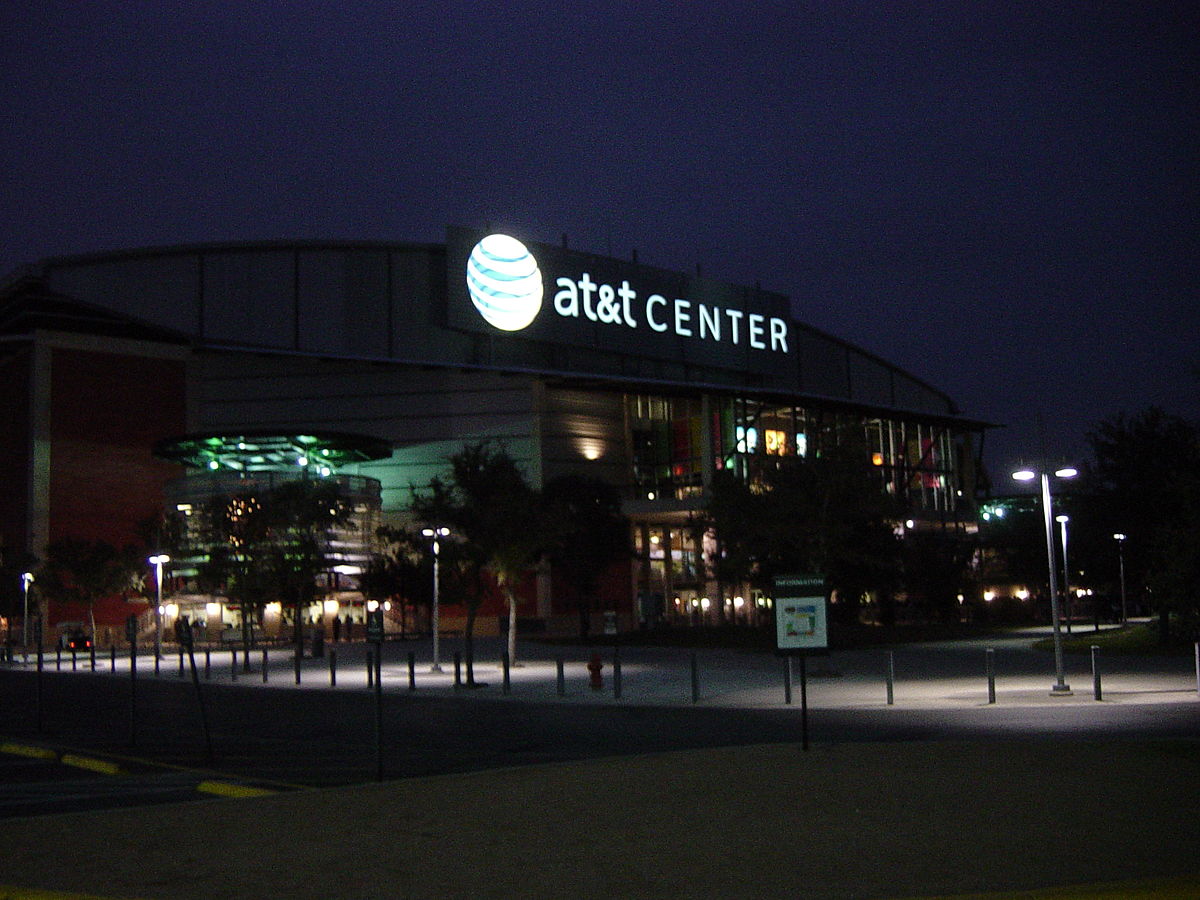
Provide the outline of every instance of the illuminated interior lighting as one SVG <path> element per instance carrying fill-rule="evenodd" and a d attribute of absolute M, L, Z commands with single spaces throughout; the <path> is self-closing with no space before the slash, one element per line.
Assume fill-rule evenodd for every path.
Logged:
<path fill-rule="evenodd" d="M 1023 601 L 1029 599 L 1031 593 L 1026 589 L 1022 588 L 1015 592 L 1015 596 L 1019 599 Z"/>

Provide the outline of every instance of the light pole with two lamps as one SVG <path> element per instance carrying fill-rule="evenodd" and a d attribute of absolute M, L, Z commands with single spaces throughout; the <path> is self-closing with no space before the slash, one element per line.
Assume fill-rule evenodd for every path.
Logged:
<path fill-rule="evenodd" d="M 1123 547 L 1127 535 L 1123 533 L 1114 533 L 1112 538 L 1118 542 L 1120 577 L 1121 617 L 1121 624 L 1124 626 L 1127 622 L 1126 589 L 1124 556 Z"/>
<path fill-rule="evenodd" d="M 439 632 L 439 589 L 440 585 L 439 570 L 440 543 L 439 538 L 444 538 L 451 533 L 449 528 L 445 527 L 423 528 L 422 535 L 432 540 L 433 565 L 433 594 L 432 617 L 433 659 L 432 672 L 439 673 L 443 670 L 440 665 Z"/>
<path fill-rule="evenodd" d="M 1054 543 L 1052 503 L 1049 476 L 1045 471 L 1037 472 L 1031 469 L 1025 468 L 1012 473 L 1012 477 L 1017 481 L 1028 482 L 1040 477 L 1041 494 L 1047 551 L 1056 676 L 1056 683 L 1052 686 L 1051 695 L 1070 695 L 1071 689 L 1065 682 L 1058 596 L 1057 576 Z M 1079 474 L 1074 467 L 1064 466 L 1052 473 L 1059 478 L 1071 478 Z"/>
<path fill-rule="evenodd" d="M 162 605 L 162 575 L 163 565 L 171 560 L 168 554 L 159 554 L 148 557 L 148 562 L 156 567 L 156 600 L 155 609 L 156 625 L 155 652 L 156 658 L 161 657 L 162 651 L 163 624 L 162 619 L 163 610 Z"/>

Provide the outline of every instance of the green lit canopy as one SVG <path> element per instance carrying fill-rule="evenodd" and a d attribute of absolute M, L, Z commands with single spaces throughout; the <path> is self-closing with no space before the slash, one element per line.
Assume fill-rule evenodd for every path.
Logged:
<path fill-rule="evenodd" d="M 283 470 L 309 466 L 332 471 L 344 465 L 388 458 L 392 455 L 391 445 L 385 440 L 368 436 L 336 432 L 314 431 L 295 434 L 254 432 L 190 435 L 162 440 L 154 447 L 154 456 L 196 468 L 250 472 Z"/>

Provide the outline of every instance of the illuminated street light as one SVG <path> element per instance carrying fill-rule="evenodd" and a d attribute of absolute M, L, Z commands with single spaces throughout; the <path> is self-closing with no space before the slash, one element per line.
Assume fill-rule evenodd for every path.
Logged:
<path fill-rule="evenodd" d="M 34 575 L 30 572 L 22 572 L 21 577 L 24 603 L 23 620 L 23 647 L 25 651 L 26 663 L 28 660 L 28 648 L 29 642 L 28 629 L 29 607 L 28 597 L 30 584 L 34 581 Z"/>
<path fill-rule="evenodd" d="M 148 558 L 148 562 L 156 567 L 156 602 L 155 606 L 156 628 L 155 651 L 156 657 L 161 657 L 162 641 L 162 566 L 171 560 L 168 554 L 158 554 Z"/>
<path fill-rule="evenodd" d="M 1125 569 L 1123 549 L 1123 545 L 1127 537 L 1125 533 L 1114 533 L 1112 538 L 1118 542 L 1120 573 L 1121 615 L 1121 624 L 1125 625 L 1127 621 Z"/>
<path fill-rule="evenodd" d="M 1070 516 L 1060 513 L 1054 520 L 1060 524 L 1063 561 L 1063 570 L 1064 582 L 1062 586 L 1066 613 L 1066 630 L 1069 635 L 1072 628 L 1072 606 L 1068 560 L 1067 554 L 1068 532 L 1067 526 Z"/>
<path fill-rule="evenodd" d="M 1065 681 L 1064 674 L 1057 578 L 1052 517 L 1052 500 L 1048 474 L 1044 471 L 1039 472 L 1026 468 L 1013 473 L 1012 477 L 1017 481 L 1028 482 L 1040 477 L 1041 495 L 1048 559 L 1049 582 L 1056 672 L 1056 682 L 1052 687 L 1052 695 L 1068 695 L 1072 692 Z M 1060 468 L 1053 473 L 1060 478 L 1071 478 L 1078 474 L 1076 469 L 1068 466 Z"/>
<path fill-rule="evenodd" d="M 439 574 L 440 538 L 446 537 L 451 533 L 449 528 L 445 527 L 423 528 L 422 535 L 432 540 L 433 566 L 433 595 L 432 618 L 433 656 L 432 672 L 441 672 L 439 642 L 439 591 L 440 583 Z"/>

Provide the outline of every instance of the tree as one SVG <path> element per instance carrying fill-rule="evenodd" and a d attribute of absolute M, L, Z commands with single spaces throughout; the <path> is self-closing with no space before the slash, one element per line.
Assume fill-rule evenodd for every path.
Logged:
<path fill-rule="evenodd" d="M 413 492 L 413 510 L 419 519 L 434 526 L 448 526 L 456 536 L 456 554 L 470 587 L 465 598 L 468 612 L 465 639 L 468 660 L 473 660 L 473 631 L 475 619 L 486 589 L 486 575 L 490 575 L 503 592 L 509 609 L 507 644 L 510 662 L 516 662 L 516 584 L 542 556 L 547 545 L 539 493 L 529 485 L 517 464 L 508 453 L 486 442 L 467 446 L 450 458 L 451 480 L 432 479 L 427 493 Z"/>
<path fill-rule="evenodd" d="M 717 473 L 704 516 L 721 541 L 722 553 L 713 563 L 718 576 L 727 582 L 748 581 L 766 591 L 776 576 L 796 572 L 820 572 L 826 577 L 827 587 L 842 600 L 838 606 L 847 620 L 853 616 L 863 595 L 872 590 L 891 590 L 900 575 L 899 546 L 892 527 L 899 510 L 871 476 L 866 453 L 858 445 L 846 444 L 813 458 L 781 458 L 762 468 L 758 480 L 748 483 L 727 472 Z"/>
<path fill-rule="evenodd" d="M 556 478 L 547 483 L 543 491 L 547 555 L 555 573 L 559 574 L 571 587 L 580 617 L 580 633 L 583 638 L 588 634 L 593 599 L 600 576 L 617 560 L 629 555 L 629 524 L 621 509 L 621 497 L 616 488 L 598 478 L 579 474 L 568 474 Z"/>
<path fill-rule="evenodd" d="M 360 588 L 367 597 L 375 599 L 401 599 L 402 618 L 401 623 L 402 633 L 408 629 L 404 611 L 408 601 L 423 605 L 430 604 L 432 597 L 430 586 L 432 582 L 431 566 L 424 565 L 427 545 L 423 537 L 402 528 L 381 526 L 376 533 L 383 545 L 372 554 L 364 571 L 359 577 Z"/>
<path fill-rule="evenodd" d="M 1122 532 L 1130 535 L 1124 547 L 1128 583 L 1152 587 L 1158 608 L 1162 640 L 1167 640 L 1173 611 L 1184 623 L 1196 620 L 1199 601 L 1193 582 L 1189 587 L 1186 575 L 1196 555 L 1195 531 L 1188 532 L 1198 501 L 1196 481 L 1200 466 L 1200 434 L 1196 426 L 1155 406 L 1133 416 L 1121 414 L 1102 422 L 1087 435 L 1096 461 L 1088 467 L 1088 484 L 1095 497 L 1098 514 L 1107 515 L 1106 533 Z"/>
<path fill-rule="evenodd" d="M 296 655 L 302 655 L 303 641 L 302 610 L 315 598 L 317 578 L 331 567 L 330 551 L 334 529 L 351 519 L 352 510 L 337 481 L 302 478 L 278 483 L 266 488 L 213 498 L 205 506 L 207 561 L 200 566 L 201 582 L 209 590 L 222 588 L 242 609 L 243 641 L 248 654 L 252 640 L 252 622 L 261 617 L 264 604 L 274 598 L 292 607 Z"/>
<path fill-rule="evenodd" d="M 86 606 L 91 637 L 94 644 L 96 636 L 94 605 L 97 600 L 134 591 L 141 575 L 141 552 L 131 545 L 119 551 L 107 542 L 67 537 L 53 542 L 46 548 L 46 559 L 37 576 L 37 583 L 43 595 L 60 603 L 76 603 Z"/>

